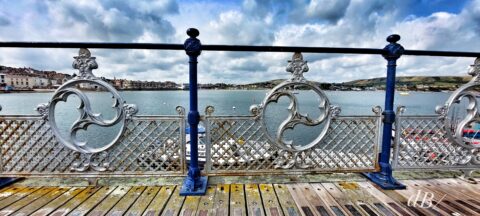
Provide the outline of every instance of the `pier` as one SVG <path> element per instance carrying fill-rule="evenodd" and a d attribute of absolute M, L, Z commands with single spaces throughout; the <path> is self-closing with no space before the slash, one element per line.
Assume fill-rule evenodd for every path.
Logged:
<path fill-rule="evenodd" d="M 480 53 L 416 50 L 409 50 L 400 45 L 400 35 L 387 36 L 388 44 L 382 49 L 312 47 L 243 46 L 231 45 L 202 45 L 199 39 L 200 31 L 191 28 L 187 30 L 188 37 L 184 44 L 14 42 L 0 42 L 0 48 L 80 48 L 72 63 L 77 75 L 56 89 L 49 101 L 37 105 L 37 115 L 0 115 L 0 215 L 18 214 L 57 215 L 139 215 L 365 215 L 479 215 L 480 211 L 478 177 L 473 173 L 480 168 L 480 146 L 473 128 L 480 120 L 476 97 L 480 81 Z M 118 49 L 185 50 L 189 76 L 189 107 L 176 106 L 174 115 L 138 115 L 139 107 L 126 101 L 114 87 L 93 73 L 100 66 L 90 48 Z M 250 105 L 249 115 L 217 115 L 213 106 L 198 107 L 198 78 L 201 53 L 206 51 L 255 52 L 292 52 L 291 57 L 278 65 L 284 65 L 288 76 L 268 92 L 260 103 Z M 334 104 L 315 82 L 310 81 L 308 71 L 317 69 L 308 65 L 308 53 L 328 53 L 366 55 L 376 55 L 386 60 L 385 103 L 374 107 L 369 115 L 343 115 L 341 107 Z M 446 57 L 476 57 L 468 72 L 473 78 L 450 94 L 449 99 L 432 111 L 432 115 L 411 115 L 404 112 L 408 107 L 401 106 L 394 107 L 397 60 L 403 55 Z M 91 85 L 102 89 L 112 103 L 109 116 L 95 109 L 92 99 L 81 89 L 85 85 Z M 69 112 L 78 113 L 78 118 L 67 128 L 57 111 L 74 95 L 80 104 Z M 307 90 L 317 99 L 313 106 L 316 114 L 303 113 L 299 92 Z M 301 144 L 289 137 L 289 133 L 303 127 L 312 128 L 313 139 Z M 452 172 L 460 175 L 407 178 L 401 176 L 429 171 Z M 283 109 L 288 113 L 284 119 L 276 119 L 270 108 L 281 104 L 280 99 L 288 101 Z M 454 107 L 462 107 L 465 113 L 451 115 Z M 328 177 L 336 173 L 344 177 L 335 180 Z M 112 136 L 97 132 L 107 128 Z M 81 137 L 89 131 L 93 131 L 93 136 Z"/>

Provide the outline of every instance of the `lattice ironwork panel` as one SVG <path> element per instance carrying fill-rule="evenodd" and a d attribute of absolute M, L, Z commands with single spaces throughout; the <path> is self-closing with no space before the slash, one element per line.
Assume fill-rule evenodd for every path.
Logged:
<path fill-rule="evenodd" d="M 89 156 L 72 150 L 57 142 L 48 122 L 40 117 L 34 116 L 27 117 L 23 116 L 7 117 L 0 117 L 0 145 L 1 149 L 0 168 L 0 175 L 7 176 L 31 176 L 40 175 L 44 176 L 59 175 L 100 176 L 151 175 L 183 175 L 186 167 L 184 154 L 185 144 L 185 119 L 181 117 L 166 117 L 158 116 L 146 117 L 136 116 L 129 120 L 126 129 L 120 139 L 110 148 L 103 152 L 97 153 L 91 156 L 91 160 L 87 160 Z M 86 168 L 80 172 L 78 168 L 89 161 L 96 166 L 105 166 L 106 170 L 102 171 Z M 71 168 L 77 167 L 77 171 Z"/>
<path fill-rule="evenodd" d="M 453 144 L 446 136 L 442 121 L 436 116 L 403 116 L 399 115 L 396 120 L 395 145 L 393 150 L 394 154 L 392 164 L 395 169 L 399 169 L 446 168 L 476 168 L 480 167 L 478 160 L 480 156 L 478 149 L 469 149 Z"/>
<path fill-rule="evenodd" d="M 268 140 L 260 122 L 252 116 L 237 117 L 207 116 L 205 121 L 207 132 L 206 138 L 207 148 L 206 172 L 211 175 L 220 174 L 236 174 L 243 175 L 255 173 L 276 173 L 317 172 L 374 171 L 376 167 L 378 147 L 380 120 L 378 116 L 338 117 L 333 120 L 326 136 L 320 143 L 309 149 L 296 152 L 283 150 Z"/>

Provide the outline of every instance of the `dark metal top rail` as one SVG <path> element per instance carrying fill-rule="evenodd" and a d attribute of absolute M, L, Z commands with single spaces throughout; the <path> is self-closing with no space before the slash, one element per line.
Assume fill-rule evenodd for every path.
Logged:
<path fill-rule="evenodd" d="M 0 42 L 0 48 L 88 48 L 111 49 L 147 49 L 170 50 L 185 50 L 184 44 L 143 43 L 109 43 L 87 42 Z M 226 51 L 261 52 L 294 52 L 317 53 L 357 54 L 388 54 L 384 49 L 362 48 L 327 47 L 311 47 L 289 46 L 262 46 L 240 45 L 202 45 L 202 50 L 207 51 Z M 460 57 L 480 57 L 480 53 L 476 52 L 439 51 L 421 50 L 405 50 L 404 55 L 427 56 Z"/>

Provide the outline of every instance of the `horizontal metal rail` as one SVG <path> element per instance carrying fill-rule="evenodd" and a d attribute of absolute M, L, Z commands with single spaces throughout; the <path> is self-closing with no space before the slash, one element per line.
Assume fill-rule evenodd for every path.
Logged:
<path fill-rule="evenodd" d="M 111 49 L 147 49 L 170 50 L 183 50 L 185 49 L 183 44 L 141 43 L 104 43 L 90 42 L 86 43 L 82 42 L 0 42 L 0 48 L 88 48 Z M 252 52 L 294 52 L 317 53 L 353 54 L 388 54 L 384 49 L 362 48 L 327 47 L 319 47 L 273 46 L 260 46 L 238 45 L 202 45 L 202 51 L 229 51 Z M 403 55 L 426 56 L 460 57 L 480 57 L 480 53 L 476 52 L 437 51 L 421 50 L 405 50 Z"/>

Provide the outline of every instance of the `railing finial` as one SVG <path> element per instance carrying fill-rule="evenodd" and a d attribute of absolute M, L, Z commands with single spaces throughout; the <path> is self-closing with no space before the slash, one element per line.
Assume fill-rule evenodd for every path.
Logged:
<path fill-rule="evenodd" d="M 396 60 L 401 57 L 405 50 L 404 50 L 403 46 L 397 43 L 400 39 L 401 38 L 400 36 L 396 34 L 391 34 L 393 35 L 388 36 L 386 40 L 390 43 L 386 46 L 385 46 L 383 50 L 384 50 L 387 52 L 382 55 L 386 60 Z"/>
<path fill-rule="evenodd" d="M 78 56 L 72 57 L 75 59 L 72 65 L 73 68 L 79 70 L 79 74 L 73 79 L 94 79 L 97 78 L 93 75 L 92 70 L 98 68 L 98 65 L 96 61 L 96 57 L 92 57 L 90 51 L 86 48 L 80 48 Z"/>
<path fill-rule="evenodd" d="M 184 45 L 186 53 L 189 56 L 199 56 L 201 53 L 201 44 L 200 40 L 196 38 L 200 34 L 198 30 L 194 28 L 189 28 L 186 33 L 191 37 L 185 41 Z"/>
<path fill-rule="evenodd" d="M 476 78 L 473 79 L 478 82 L 479 81 L 477 76 L 480 75 L 480 57 L 477 57 L 474 62 L 474 64 L 470 65 L 470 67 L 468 73 L 470 75 Z"/>
<path fill-rule="evenodd" d="M 286 71 L 292 73 L 291 81 L 306 81 L 304 77 L 303 78 L 303 73 L 308 72 L 309 68 L 306 61 L 303 60 L 303 55 L 299 52 L 295 52 L 292 57 L 292 60 L 289 60 L 287 66 Z"/>

